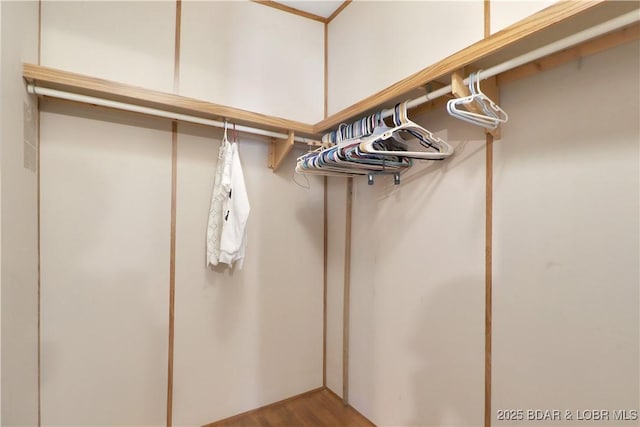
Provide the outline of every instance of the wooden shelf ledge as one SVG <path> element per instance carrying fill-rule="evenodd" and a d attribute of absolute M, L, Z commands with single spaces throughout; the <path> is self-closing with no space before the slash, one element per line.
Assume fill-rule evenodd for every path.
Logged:
<path fill-rule="evenodd" d="M 313 137 L 313 125 L 226 106 L 169 93 L 162 92 L 61 70 L 30 64 L 23 64 L 23 77 L 29 82 L 41 87 L 59 90 L 95 97 L 178 113 L 191 115 L 207 119 L 220 120 L 227 119 L 240 125 L 251 126 L 284 133 L 294 131 L 297 135 Z"/>
<path fill-rule="evenodd" d="M 433 82 L 450 80 L 450 74 L 469 65 L 485 69 L 590 27 L 639 8 L 640 2 L 595 0 L 591 1 L 561 1 L 438 62 L 326 118 L 314 126 L 314 133 L 323 134 L 344 122 L 349 122 L 378 110 L 388 108 L 403 100 L 425 94 L 425 85 Z"/>
<path fill-rule="evenodd" d="M 316 138 L 344 122 L 350 122 L 374 111 L 390 107 L 399 102 L 424 94 L 429 86 L 431 91 L 450 81 L 452 73 L 468 66 L 483 69 L 487 68 L 626 13 L 640 8 L 640 2 L 594 0 L 590 1 L 562 1 L 460 51 L 313 125 L 172 94 L 32 64 L 23 64 L 23 75 L 26 80 L 41 87 L 59 90 L 209 119 L 220 120 L 227 119 L 240 125 L 256 127 L 289 135 L 287 139 L 272 141 L 270 164 L 276 170 L 292 146 L 291 135 Z M 549 69 L 575 59 L 590 55 L 639 38 L 640 24 L 636 24 L 624 28 L 498 75 L 495 82 L 499 85 Z M 442 103 L 438 100 L 417 107 L 416 111 L 422 111 Z"/>

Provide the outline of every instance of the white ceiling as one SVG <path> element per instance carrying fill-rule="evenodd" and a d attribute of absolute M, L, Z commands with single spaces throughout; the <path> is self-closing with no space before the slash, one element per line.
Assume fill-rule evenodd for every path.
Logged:
<path fill-rule="evenodd" d="M 277 1 L 278 3 L 303 11 L 327 18 L 343 3 L 343 1 L 325 0 L 300 0 L 296 1 Z"/>

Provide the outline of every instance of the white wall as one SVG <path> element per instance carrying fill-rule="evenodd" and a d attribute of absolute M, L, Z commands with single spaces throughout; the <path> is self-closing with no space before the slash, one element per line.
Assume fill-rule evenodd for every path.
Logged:
<path fill-rule="evenodd" d="M 491 34 L 495 33 L 529 16 L 534 14 L 547 7 L 557 2 L 556 0 L 537 0 L 533 1 L 529 0 L 491 0 L 490 5 L 490 26 Z"/>
<path fill-rule="evenodd" d="M 483 1 L 375 1 L 354 1 L 329 24 L 329 54 L 328 58 L 329 114 L 335 113 L 440 60 L 483 38 Z"/>
<path fill-rule="evenodd" d="M 99 1 L 84 2 L 70 1 L 43 1 L 42 6 L 42 65 L 157 90 L 172 92 L 173 86 L 175 15 L 175 1 L 127 1 L 126 6 L 121 2 Z"/>
<path fill-rule="evenodd" d="M 178 160 L 178 229 L 176 279 L 176 336 L 174 394 L 174 424 L 179 425 L 201 425 L 322 386 L 322 262 L 322 182 L 313 178 L 310 191 L 300 188 L 291 179 L 296 155 L 292 153 L 277 174 L 267 168 L 268 146 L 264 140 L 241 135 L 240 150 L 252 208 L 249 226 L 249 245 L 244 269 L 232 272 L 206 269 L 204 261 L 204 236 L 220 136 L 220 131 L 180 125 Z M 321 120 L 323 112 L 323 24 L 250 2 L 183 2 L 182 7 L 180 94 L 246 109 L 308 122 Z"/>
<path fill-rule="evenodd" d="M 639 291 L 640 275 L 638 270 L 640 229 L 639 102 L 640 45 L 635 42 L 503 87 L 502 104 L 511 116 L 501 142 L 496 145 L 495 182 L 493 401 L 495 408 L 584 409 L 639 409 Z"/>
<path fill-rule="evenodd" d="M 38 264 L 37 243 L 37 188 L 36 169 L 37 147 L 36 114 L 25 115 L 25 104 L 35 112 L 35 101 L 27 96 L 21 74 L 22 62 L 37 62 L 37 37 L 38 7 L 37 2 L 4 2 L 0 3 L 1 17 L 1 122 L 1 142 L 2 146 L 1 165 L 1 233 L 2 333 L 2 393 L 1 422 L 2 426 L 25 425 L 36 425 L 38 413 L 37 388 L 37 297 L 38 285 L 37 268 Z"/>
<path fill-rule="evenodd" d="M 251 2 L 226 1 L 198 2 L 187 1 L 182 3 L 182 33 L 180 94 L 187 96 L 304 122 L 315 123 L 323 118 L 324 27 L 322 23 Z"/>
<path fill-rule="evenodd" d="M 176 282 L 176 338 L 174 394 L 174 425 L 202 425 L 319 387 L 322 383 L 322 216 L 323 187 L 321 178 L 312 177 L 309 189 L 301 188 L 291 180 L 295 156 L 290 156 L 277 174 L 266 168 L 268 145 L 261 140 L 241 135 L 240 152 L 251 205 L 246 260 L 242 269 L 205 268 L 204 239 L 220 136 L 220 131 L 180 125 L 178 160 L 178 188 Z"/>
<path fill-rule="evenodd" d="M 323 65 L 324 27 L 321 23 L 247 1 L 216 1 L 212 2 L 184 1 L 182 5 L 181 38 L 181 70 L 180 93 L 185 96 L 300 121 L 314 123 L 323 118 Z M 127 2 L 125 10 L 119 2 L 62 2 L 43 2 L 43 15 L 47 19 L 42 31 L 43 65 L 168 92 L 173 92 L 175 1 Z"/>
<path fill-rule="evenodd" d="M 169 122 L 48 101 L 43 114 L 42 136 L 42 280 L 43 288 L 42 389 L 43 425 L 161 425 L 166 413 L 169 272 L 171 137 Z M 268 144 L 262 139 L 242 139 L 241 153 L 252 205 L 247 259 L 243 271 L 226 272 L 206 270 L 204 263 L 205 226 L 220 131 L 180 125 L 179 143 L 174 398 L 174 425 L 201 425 L 320 386 L 322 368 L 322 249 L 322 184 L 313 180 L 311 190 L 302 190 L 292 181 L 293 153 L 281 171 L 274 175 L 267 167 Z M 210 100 L 292 118 L 311 118 L 322 114 L 322 87 L 314 80 L 317 59 L 322 60 L 322 28 L 318 23 L 278 12 L 262 5 L 183 2 L 181 89 L 234 86 L 231 97 Z M 43 2 L 43 65 L 172 92 L 175 7 L 174 2 L 107 3 Z M 302 68 L 285 67 L 276 94 L 270 84 L 244 84 L 267 70 L 277 70 L 306 48 L 311 55 Z M 252 21 L 219 34 L 221 26 L 246 7 Z M 241 50 L 243 42 L 260 39 L 259 56 L 245 56 Z M 233 45 L 222 62 L 210 54 L 210 47 Z M 221 21 L 214 31 L 200 17 L 213 14 Z M 236 59 L 248 75 L 227 67 Z M 192 95 L 207 99 L 206 90 Z M 292 31 L 302 36 L 286 41 Z M 253 105 L 234 104 L 245 100 Z"/>
<path fill-rule="evenodd" d="M 457 156 L 447 162 L 416 165 L 403 179 L 402 186 L 394 187 L 388 179 L 378 178 L 375 187 L 369 187 L 364 179 L 355 179 L 351 280 L 350 403 L 377 425 L 480 425 L 483 421 L 483 408 L 484 182 L 484 138 L 481 132 L 466 125 L 460 125 L 439 111 L 425 116 L 430 128 L 438 131 L 458 148 Z M 352 2 L 329 26 L 329 112 L 334 113 L 410 75 L 483 38 L 483 2 Z M 328 386 L 338 393 L 342 393 L 342 306 L 344 239 L 344 181 L 330 180 L 329 221 Z M 456 16 L 456 31 L 451 31 L 450 16 Z M 450 330 L 455 330 L 456 339 L 450 340 Z M 400 40 L 392 34 L 404 34 Z"/>
<path fill-rule="evenodd" d="M 170 124 L 165 122 L 56 102 L 43 104 L 41 121 L 42 163 L 41 167 L 42 335 L 42 425 L 162 425 L 166 408 L 170 205 Z"/>
<path fill-rule="evenodd" d="M 379 426 L 482 425 L 484 393 L 483 373 L 484 353 L 484 138 L 480 130 L 449 118 L 442 109 L 414 118 L 454 145 L 456 156 L 442 162 L 418 163 L 402 177 L 401 186 L 393 186 L 391 177 L 377 178 L 374 186 L 368 186 L 364 178 L 356 179 L 354 187 L 350 353 L 350 403 Z"/>
<path fill-rule="evenodd" d="M 639 44 L 633 43 L 503 87 L 501 104 L 510 113 L 510 122 L 503 127 L 503 140 L 496 142 L 494 222 L 493 408 L 551 408 L 575 409 L 636 409 L 639 397 L 639 224 L 640 210 L 638 98 Z M 355 186 L 352 276 L 350 364 L 350 403 L 380 426 L 480 425 L 483 421 L 484 321 L 484 148 L 477 130 L 447 117 L 441 109 L 417 119 L 456 144 L 456 156 L 445 163 L 414 167 L 395 188 L 388 179 L 369 188 L 361 178 Z"/>
<path fill-rule="evenodd" d="M 639 250 L 638 83 L 638 47 L 636 43 L 503 87 L 502 103 L 512 119 L 504 128 L 502 141 L 496 142 L 494 276 L 493 408 L 558 408 L 574 410 L 587 408 L 638 409 L 639 393 Z M 380 426 L 481 425 L 483 421 L 484 381 L 484 137 L 466 124 L 450 119 L 442 111 L 426 113 L 421 122 L 444 133 L 458 147 L 454 158 L 442 164 L 414 167 L 397 189 L 388 180 L 371 188 L 360 178 L 355 186 L 352 276 L 350 364 L 350 403 Z M 392 73 L 381 66 L 354 73 L 354 81 L 346 82 L 351 74 L 338 69 L 357 44 L 372 45 L 373 35 L 364 38 L 355 18 L 347 23 L 339 22 L 357 11 L 371 13 L 375 4 L 353 2 L 335 22 L 344 29 L 330 34 L 329 78 L 331 113 L 384 87 L 367 81 L 381 71 L 393 83 Z M 554 2 L 492 2 L 492 33 L 547 7 Z M 343 205 L 330 203 L 330 218 L 343 216 Z M 343 236 L 330 234 L 330 245 L 341 246 Z M 337 313 L 343 302 L 330 300 L 330 309 Z M 328 370 L 335 387 L 341 386 L 336 372 Z M 341 325 L 329 325 L 329 333 L 338 336 Z M 341 349 L 335 346 L 328 356 L 337 358 Z M 357 63 L 370 64 L 373 60 L 365 55 Z M 342 41 L 351 34 L 353 43 Z"/>
<path fill-rule="evenodd" d="M 167 378 L 171 147 L 171 130 L 169 122 L 52 101 L 43 107 L 41 136 L 42 150 L 41 160 L 42 346 L 42 425 L 162 425 L 165 419 Z M 160 90 L 171 91 L 173 86 L 175 4 L 170 2 L 42 2 L 42 65 L 49 66 Z"/>

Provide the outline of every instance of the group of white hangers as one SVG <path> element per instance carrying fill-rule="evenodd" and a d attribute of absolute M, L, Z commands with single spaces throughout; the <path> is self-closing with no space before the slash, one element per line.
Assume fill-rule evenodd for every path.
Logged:
<path fill-rule="evenodd" d="M 342 124 L 337 131 L 325 135 L 322 141 L 335 144 L 327 148 L 320 148 L 298 158 L 296 169 L 297 173 L 331 175 L 363 175 L 371 172 L 384 173 L 393 173 L 410 167 L 413 159 L 428 159 L 435 160 L 445 158 L 453 153 L 453 148 L 443 140 L 408 118 L 406 102 L 395 106 L 393 114 L 393 127 L 387 126 L 382 119 L 382 112 L 378 112 L 350 125 Z"/>
<path fill-rule="evenodd" d="M 373 182 L 373 174 L 394 174 L 398 184 L 400 172 L 412 166 L 413 159 L 424 160 L 442 160 L 454 153 L 453 147 L 430 131 L 410 120 L 407 113 L 407 102 L 395 105 L 392 116 L 394 127 L 390 127 L 382 120 L 382 112 L 375 113 L 349 125 L 341 124 L 338 129 L 323 136 L 324 146 L 297 158 L 296 172 L 303 174 L 333 175 L 346 176 L 369 175 L 369 184 Z M 470 96 L 449 100 L 447 104 L 447 111 L 454 117 L 485 128 L 494 129 L 500 124 L 507 121 L 508 116 L 503 110 L 481 91 L 479 72 L 469 75 L 468 81 Z"/>
<path fill-rule="evenodd" d="M 496 129 L 501 123 L 505 123 L 508 119 L 507 113 L 486 95 L 482 91 L 480 87 L 480 71 L 469 75 L 468 82 L 469 96 L 449 100 L 447 103 L 447 111 L 452 116 L 472 124 L 491 129 Z M 474 112 L 470 109 L 475 105 L 477 110 L 482 110 L 482 113 L 478 112 Z"/>

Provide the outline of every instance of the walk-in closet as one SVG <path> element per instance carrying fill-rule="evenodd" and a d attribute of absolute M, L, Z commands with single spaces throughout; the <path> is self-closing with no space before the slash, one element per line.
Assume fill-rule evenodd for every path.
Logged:
<path fill-rule="evenodd" d="M 0 0 L 0 202 L 1 426 L 347 427 L 640 426 L 640 1 L 393 0 L 314 1 L 186 0 L 113 1 Z"/>

